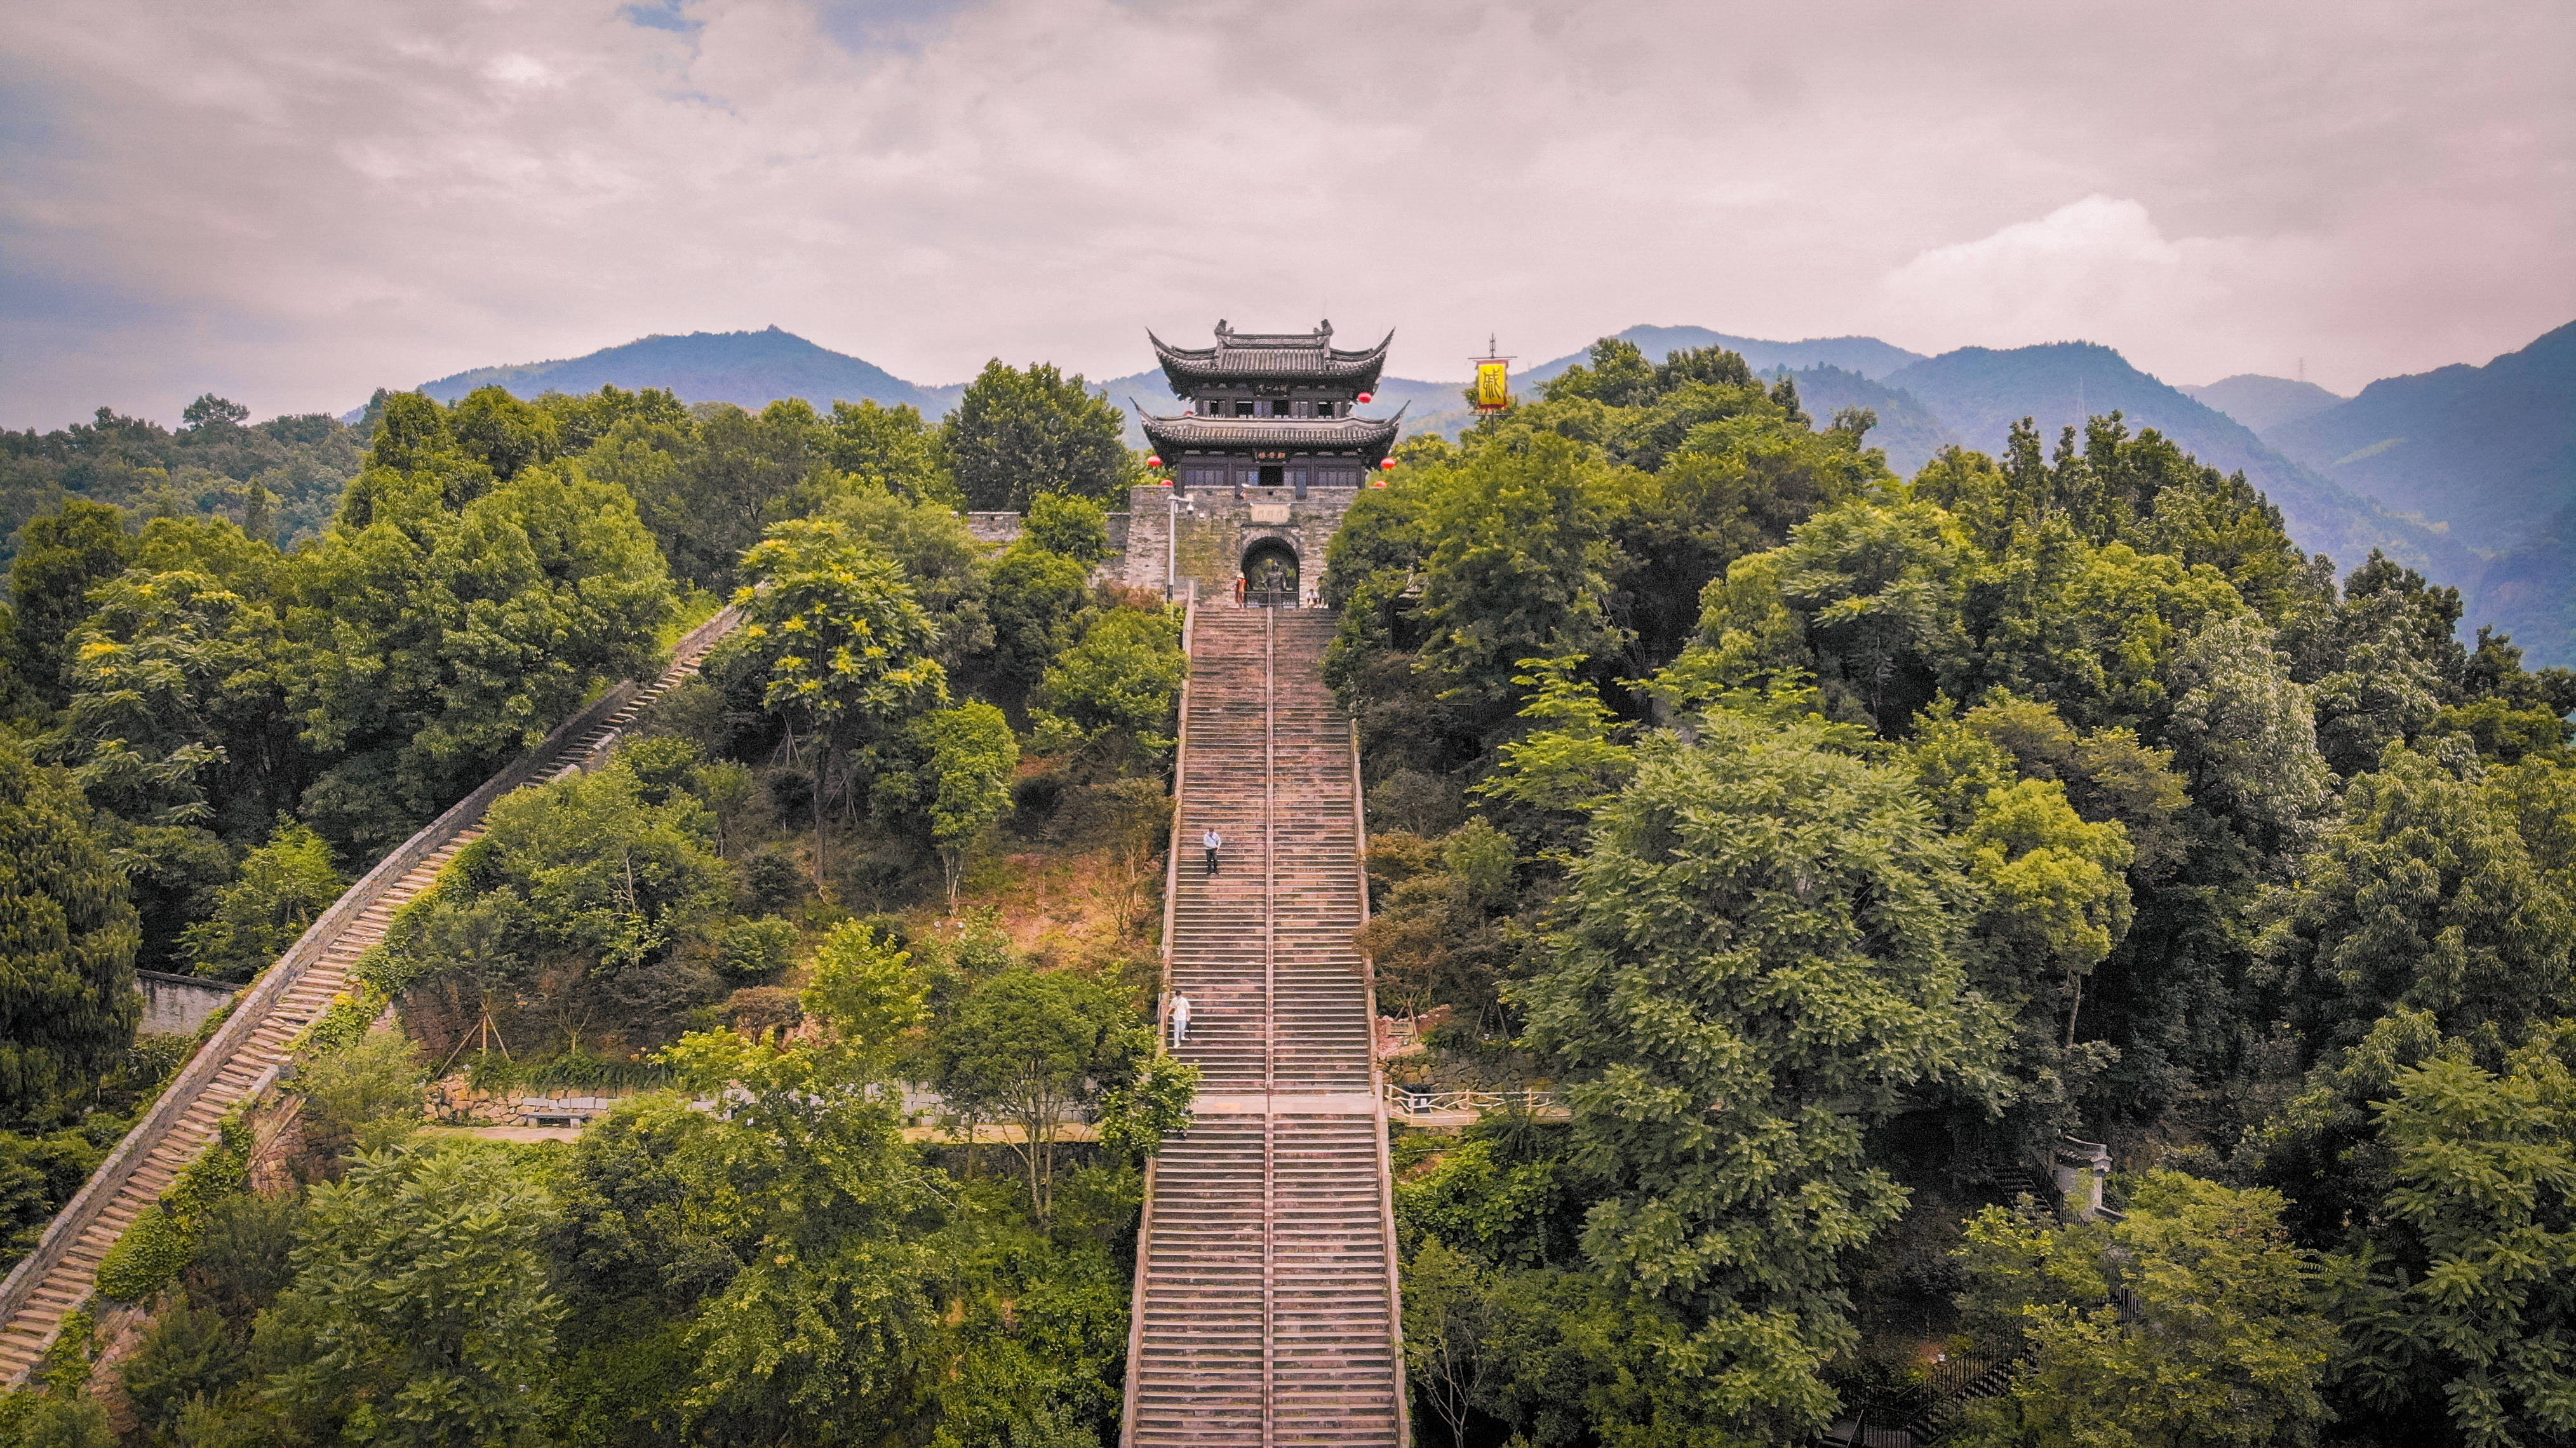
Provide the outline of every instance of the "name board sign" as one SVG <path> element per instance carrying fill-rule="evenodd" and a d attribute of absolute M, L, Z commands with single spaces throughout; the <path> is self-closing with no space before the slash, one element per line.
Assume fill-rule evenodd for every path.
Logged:
<path fill-rule="evenodd" d="M 1253 503 L 1249 505 L 1250 521 L 1256 524 L 1287 524 L 1290 519 L 1291 505 L 1286 503 Z"/>

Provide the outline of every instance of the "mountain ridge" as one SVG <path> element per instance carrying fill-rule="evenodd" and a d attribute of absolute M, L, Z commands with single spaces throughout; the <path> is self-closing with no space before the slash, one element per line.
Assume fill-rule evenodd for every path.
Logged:
<path fill-rule="evenodd" d="M 2207 385 L 2178 385 L 2176 390 L 2230 417 L 2260 435 L 2267 429 L 2329 409 L 2348 399 L 2312 383 L 2257 374 L 2238 374 Z"/>
<path fill-rule="evenodd" d="M 2097 343 L 2063 342 L 2013 349 L 1961 348 L 1891 374 L 1884 384 L 1912 394 L 1947 424 L 1965 446 L 2000 455 L 2012 424 L 2031 416 L 2046 447 L 2069 425 L 2081 430 L 2089 417 L 2118 411 L 2132 432 L 2153 428 L 2210 467 L 2229 473 L 2241 471 L 2280 508 L 2303 549 L 2328 554 L 2347 572 L 2375 549 L 2447 582 L 2474 576 L 2476 557 L 2437 531 L 2391 512 L 2270 449 L 2251 429 L 2137 368 L 2112 348 Z"/>
<path fill-rule="evenodd" d="M 2462 585 L 2477 605 L 2471 623 L 2490 617 L 2522 644 L 2535 664 L 2576 664 L 2576 321 L 2479 365 L 2461 364 L 2376 381 L 2334 408 L 2276 426 L 2263 434 L 2264 442 L 2352 492 L 2365 493 L 2454 537 L 2480 560 Z"/>

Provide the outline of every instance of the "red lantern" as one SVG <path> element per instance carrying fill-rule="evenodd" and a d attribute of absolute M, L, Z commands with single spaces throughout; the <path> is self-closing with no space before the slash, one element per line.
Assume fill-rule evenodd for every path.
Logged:
<path fill-rule="evenodd" d="M 1397 460 L 1390 457 L 1381 460 L 1379 465 L 1382 470 L 1391 470 L 1398 466 Z"/>
<path fill-rule="evenodd" d="M 1373 402 L 1373 394 L 1365 392 L 1361 392 L 1356 399 L 1357 403 L 1365 405 Z"/>
<path fill-rule="evenodd" d="M 1162 468 L 1163 462 L 1158 455 L 1150 455 L 1146 460 L 1146 465 L 1150 468 Z"/>

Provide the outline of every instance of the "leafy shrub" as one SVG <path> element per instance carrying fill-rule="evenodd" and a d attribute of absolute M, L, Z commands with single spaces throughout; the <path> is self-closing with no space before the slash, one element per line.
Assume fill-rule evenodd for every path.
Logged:
<path fill-rule="evenodd" d="M 37 1397 L 31 1394 L 12 1394 L 12 1398 L 24 1398 L 28 1406 L 13 1424 L 0 1418 L 0 1426 L 14 1427 L 14 1434 L 7 1441 L 25 1448 L 112 1448 L 116 1441 L 105 1406 L 86 1393 L 74 1390 Z"/>
<path fill-rule="evenodd" d="M 732 993 L 724 1007 L 725 1020 L 736 1030 L 756 1032 L 774 1028 L 792 1028 L 800 1022 L 803 1014 L 796 992 L 780 987 L 771 986 L 740 989 Z"/>
<path fill-rule="evenodd" d="M 669 1069 L 645 1061 L 572 1052 L 528 1066 L 523 1079 L 529 1088 L 544 1091 L 620 1091 L 649 1089 L 670 1084 Z"/>
<path fill-rule="evenodd" d="M 667 804 L 672 796 L 690 786 L 701 759 L 696 746 L 686 738 L 664 735 L 634 741 L 620 748 L 616 757 L 634 772 L 643 801 L 652 807 Z"/>
<path fill-rule="evenodd" d="M 66 1317 L 54 1342 L 49 1345 L 30 1375 L 30 1381 L 44 1383 L 52 1393 L 58 1395 L 77 1391 L 87 1379 L 95 1340 L 96 1322 L 92 1313 L 82 1309 Z"/>
<path fill-rule="evenodd" d="M 165 1308 L 120 1371 L 126 1394 L 147 1426 L 165 1431 L 175 1427 L 180 1414 L 191 1398 L 216 1395 L 235 1380 L 235 1360 L 222 1314 L 181 1297 Z"/>
<path fill-rule="evenodd" d="M 1020 816 L 1024 828 L 1042 824 L 1053 815 L 1065 790 L 1066 780 L 1061 773 L 1050 772 L 1025 777 L 1014 781 L 1012 788 L 1013 806 Z"/>
<path fill-rule="evenodd" d="M 103 1257 L 96 1276 L 99 1293 L 111 1299 L 133 1303 L 148 1299 L 174 1283 L 195 1255 L 202 1221 L 222 1200 L 240 1191 L 248 1179 L 248 1135 L 237 1116 L 226 1121 L 215 1145 L 181 1172 L 154 1207 L 138 1216 Z"/>
<path fill-rule="evenodd" d="M 736 921 L 722 930 L 717 941 L 718 968 L 729 977 L 744 979 L 772 974 L 786 967 L 797 943 L 796 930 L 789 921 L 773 916 Z"/>
<path fill-rule="evenodd" d="M 166 1203 L 156 1203 L 138 1216 L 105 1255 L 97 1272 L 97 1288 L 106 1297 L 130 1303 L 147 1299 L 177 1280 L 194 1255 L 195 1237 L 192 1226 L 173 1213 Z"/>
<path fill-rule="evenodd" d="M 774 846 L 754 853 L 743 861 L 741 868 L 744 894 L 749 907 L 764 911 L 779 910 L 803 898 L 808 886 L 807 874 L 789 851 Z"/>
<path fill-rule="evenodd" d="M 346 1149 L 375 1150 L 401 1139 L 413 1130 L 423 1117 L 422 1070 L 414 1058 L 412 1043 L 399 1032 L 370 1032 L 343 1046 L 309 1055 L 299 1067 L 297 1083 L 304 1096 L 308 1138 L 319 1150 L 334 1154 Z"/>
<path fill-rule="evenodd" d="M 196 1257 L 182 1278 L 189 1300 L 220 1313 L 244 1331 L 258 1311 L 270 1304 L 294 1278 L 291 1255 L 304 1214 L 302 1194 L 288 1191 L 271 1197 L 245 1191 L 220 1198 L 205 1213 L 199 1225 Z"/>

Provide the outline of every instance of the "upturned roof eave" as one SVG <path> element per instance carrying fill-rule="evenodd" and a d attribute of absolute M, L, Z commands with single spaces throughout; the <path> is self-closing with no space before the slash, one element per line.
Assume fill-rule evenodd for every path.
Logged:
<path fill-rule="evenodd" d="M 1393 329 L 1372 348 L 1356 350 L 1330 348 L 1328 330 L 1304 336 L 1250 336 L 1221 333 L 1219 345 L 1199 350 L 1170 346 L 1149 328 L 1149 340 L 1176 395 L 1189 395 L 1192 387 L 1217 385 L 1327 383 L 1356 386 L 1360 390 L 1373 390 L 1379 382 Z M 1245 352 L 1310 353 L 1313 362 L 1293 366 L 1227 367 L 1228 354 Z"/>

